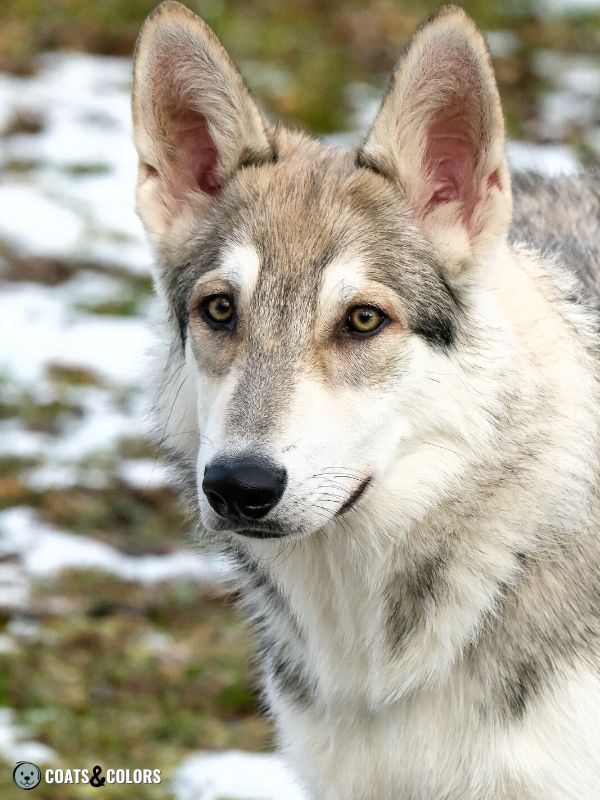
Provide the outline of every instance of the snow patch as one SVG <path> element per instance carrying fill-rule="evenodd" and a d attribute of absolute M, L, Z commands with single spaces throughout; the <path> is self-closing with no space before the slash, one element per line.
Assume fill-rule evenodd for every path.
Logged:
<path fill-rule="evenodd" d="M 537 10 L 540 15 L 546 14 L 558 17 L 564 16 L 577 15 L 584 13 L 592 13 L 600 11 L 600 0 L 539 0 Z"/>
<path fill-rule="evenodd" d="M 544 175 L 553 176 L 564 174 L 575 174 L 581 170 L 580 164 L 572 149 L 566 145 L 540 145 L 514 140 L 507 143 L 507 156 L 510 167 L 518 171 L 529 171 L 538 172 Z"/>
<path fill-rule="evenodd" d="M 3 142 L 2 155 L 5 162 L 24 161 L 33 165 L 31 169 L 4 184 L 0 197 L 1 212 L 0 235 L 8 239 L 22 252 L 52 254 L 69 258 L 108 260 L 136 272 L 148 273 L 152 256 L 134 209 L 134 191 L 138 158 L 133 147 L 130 108 L 131 65 L 129 60 L 74 53 L 52 53 L 39 58 L 39 73 L 31 77 L 0 75 L 0 124 L 3 128 L 10 119 L 11 111 L 18 110 L 42 115 L 43 129 L 37 133 L 12 135 Z"/>
<path fill-rule="evenodd" d="M 170 484 L 170 474 L 167 466 L 157 460 L 147 459 L 129 459 L 121 462 L 120 467 L 120 474 L 124 481 L 134 488 L 145 490 L 159 488 Z"/>
<path fill-rule="evenodd" d="M 125 580 L 148 584 L 177 579 L 190 579 L 213 584 L 228 576 L 229 569 L 226 561 L 220 557 L 203 555 L 191 551 L 175 552 L 164 555 L 127 556 L 105 543 L 81 536 L 60 531 L 39 521 L 31 507 L 14 507 L 0 513 L 0 553 L 19 557 L 25 573 L 34 578 L 43 578 L 53 576 L 65 569 L 94 569 L 107 572 Z"/>
<path fill-rule="evenodd" d="M 173 781 L 173 790 L 176 800 L 261 800 L 307 800 L 307 796 L 301 790 L 283 759 L 274 755 L 244 753 L 240 751 L 227 751 L 219 753 L 200 753 L 189 756 L 176 770 Z"/>
<path fill-rule="evenodd" d="M 6 708 L 0 708 L 0 753 L 8 762 L 29 761 L 37 764 L 51 762 L 56 759 L 55 753 L 46 745 L 25 739 L 26 733 L 23 729 L 15 724 L 13 710 Z"/>
<path fill-rule="evenodd" d="M 0 188 L 0 237 L 20 249 L 26 249 L 28 253 L 35 255 L 60 256 L 77 248 L 83 232 L 83 227 L 80 217 L 73 211 L 54 199 L 41 195 L 37 187 L 24 186 L 7 180 Z"/>
<path fill-rule="evenodd" d="M 18 332 L 11 341 L 5 340 L 0 353 L 0 370 L 23 384 L 39 383 L 43 378 L 47 365 L 51 363 L 90 369 L 116 384 L 132 384 L 141 372 L 144 355 L 152 340 L 144 321 L 139 318 L 85 315 L 70 307 L 64 297 L 66 287 L 46 287 L 31 283 L 6 284 L 0 295 L 0 317 L 5 330 Z"/>

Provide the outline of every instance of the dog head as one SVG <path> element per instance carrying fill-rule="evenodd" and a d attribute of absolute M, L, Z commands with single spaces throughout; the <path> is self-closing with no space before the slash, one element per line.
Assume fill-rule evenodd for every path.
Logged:
<path fill-rule="evenodd" d="M 469 351 L 464 319 L 480 315 L 485 293 L 475 291 L 482 271 L 494 260 L 505 239 L 511 212 L 511 192 L 504 154 L 503 118 L 488 53 L 481 34 L 463 10 L 446 5 L 416 31 L 398 64 L 372 128 L 358 149 L 341 153 L 299 133 L 268 125 L 219 40 L 203 21 L 177 2 L 164 2 L 146 20 L 136 47 L 133 101 L 135 140 L 140 160 L 136 206 L 157 253 L 157 284 L 173 325 L 170 359 L 156 379 L 162 386 L 162 441 L 194 466 L 199 507 L 204 527 L 258 537 L 303 536 L 333 524 L 343 515 L 383 502 L 381 489 L 392 472 L 401 470 L 406 513 L 415 513 L 439 474 L 455 468 L 451 453 L 466 446 L 485 415 L 474 400 L 476 390 L 456 364 Z"/>

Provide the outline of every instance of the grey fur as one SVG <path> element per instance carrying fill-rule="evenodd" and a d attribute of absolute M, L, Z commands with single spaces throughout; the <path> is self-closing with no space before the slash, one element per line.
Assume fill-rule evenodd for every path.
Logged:
<path fill-rule="evenodd" d="M 597 171 L 592 170 L 578 176 L 564 176 L 552 179 L 533 173 L 518 173 L 513 176 L 512 182 L 515 200 L 512 234 L 513 242 L 528 241 L 543 253 L 556 257 L 575 271 L 588 293 L 597 300 L 600 295 L 600 176 Z"/>

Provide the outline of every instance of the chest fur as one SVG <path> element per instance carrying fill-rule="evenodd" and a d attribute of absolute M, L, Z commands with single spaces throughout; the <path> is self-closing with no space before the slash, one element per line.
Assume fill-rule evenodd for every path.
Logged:
<path fill-rule="evenodd" d="M 516 609 L 502 607 L 502 580 L 482 581 L 479 591 L 460 597 L 461 573 L 456 571 L 449 593 L 430 564 L 430 579 L 418 593 L 409 593 L 406 573 L 391 580 L 387 563 L 371 556 L 369 572 L 364 570 L 364 561 L 339 549 L 334 563 L 314 547 L 300 574 L 296 562 L 255 557 L 245 566 L 244 592 L 256 626 L 264 670 L 266 695 L 277 724 L 281 745 L 318 800 L 463 800 L 552 800 L 600 796 L 600 770 L 594 767 L 593 742 L 600 742 L 600 686 L 596 674 L 589 677 L 585 663 L 571 674 L 536 671 L 541 659 L 528 663 L 519 657 L 529 646 L 523 638 L 512 656 L 509 645 L 521 625 Z M 467 570 L 463 579 L 473 588 L 473 574 Z"/>

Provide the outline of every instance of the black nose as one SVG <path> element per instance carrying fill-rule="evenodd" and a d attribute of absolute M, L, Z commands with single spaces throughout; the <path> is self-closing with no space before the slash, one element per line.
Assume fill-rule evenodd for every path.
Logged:
<path fill-rule="evenodd" d="M 224 518 L 242 518 L 258 519 L 264 517 L 280 500 L 285 489 L 287 477 L 285 469 L 279 467 L 263 458 L 252 456 L 244 456 L 239 458 L 216 461 L 206 467 L 202 485 L 203 491 L 213 509 Z"/>

